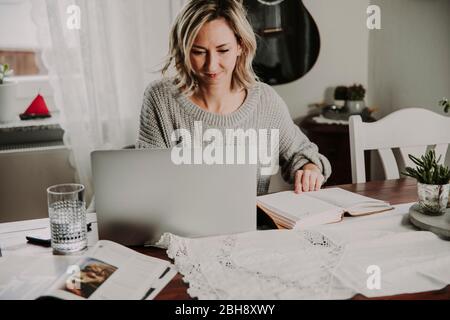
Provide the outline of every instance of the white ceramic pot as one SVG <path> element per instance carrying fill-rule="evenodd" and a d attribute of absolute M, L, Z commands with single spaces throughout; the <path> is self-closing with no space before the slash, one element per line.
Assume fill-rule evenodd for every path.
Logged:
<path fill-rule="evenodd" d="M 361 114 L 363 110 L 366 106 L 364 100 L 352 101 L 348 100 L 345 102 L 345 106 L 347 109 L 349 114 Z"/>
<path fill-rule="evenodd" d="M 16 97 L 17 83 L 5 81 L 3 84 L 0 84 L 0 123 L 4 123 L 9 122 L 16 120 L 17 116 L 16 111 Z"/>

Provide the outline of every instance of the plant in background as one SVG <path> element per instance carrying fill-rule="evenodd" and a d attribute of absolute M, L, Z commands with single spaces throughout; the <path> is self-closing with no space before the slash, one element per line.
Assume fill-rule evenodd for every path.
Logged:
<path fill-rule="evenodd" d="M 360 101 L 364 100 L 366 90 L 365 89 L 361 84 L 358 85 L 356 84 L 353 85 L 347 88 L 347 100 L 352 101 Z"/>
<path fill-rule="evenodd" d="M 402 174 L 416 179 L 419 183 L 433 185 L 444 185 L 449 183 L 450 179 L 450 171 L 448 167 L 438 164 L 440 160 L 441 156 L 436 160 L 435 150 L 429 150 L 426 154 L 420 157 L 419 159 L 410 154 L 408 156 L 417 166 L 416 168 L 406 167 L 404 172 Z"/>
<path fill-rule="evenodd" d="M 444 97 L 443 99 L 439 101 L 439 106 L 443 107 L 444 108 L 444 112 L 447 113 L 448 113 L 450 108 L 450 104 L 447 98 Z"/>
<path fill-rule="evenodd" d="M 334 99 L 337 100 L 346 100 L 347 98 L 347 87 L 345 86 L 338 86 L 335 88 L 334 95 Z"/>
<path fill-rule="evenodd" d="M 5 78 L 12 75 L 13 71 L 12 69 L 9 69 L 9 65 L 7 64 L 0 64 L 0 85 L 3 84 Z"/>

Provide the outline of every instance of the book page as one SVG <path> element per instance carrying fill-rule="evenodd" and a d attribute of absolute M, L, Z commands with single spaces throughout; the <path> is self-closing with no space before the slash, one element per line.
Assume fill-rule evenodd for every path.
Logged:
<path fill-rule="evenodd" d="M 336 213 L 342 212 L 342 208 L 333 204 L 324 201 L 320 199 L 311 197 L 307 193 L 297 194 L 293 191 L 287 191 L 261 196 L 257 198 L 257 203 L 266 208 L 293 221 L 304 220 L 318 214 L 329 213 L 332 215 L 332 219 L 335 219 Z"/>
<path fill-rule="evenodd" d="M 393 207 L 388 203 L 381 200 L 375 199 L 358 194 L 339 188 L 327 188 L 322 190 L 307 193 L 308 196 L 316 198 L 341 207 L 345 209 L 348 213 L 353 215 L 373 213 L 391 209 Z"/>
<path fill-rule="evenodd" d="M 63 299 L 76 299 L 81 300 L 86 299 L 99 300 L 122 299 L 142 300 L 152 298 L 169 282 L 176 273 L 170 262 L 144 255 L 126 247 L 110 241 L 100 240 L 90 253 L 81 258 L 73 268 L 73 272 L 62 276 L 52 287 L 48 295 Z"/>

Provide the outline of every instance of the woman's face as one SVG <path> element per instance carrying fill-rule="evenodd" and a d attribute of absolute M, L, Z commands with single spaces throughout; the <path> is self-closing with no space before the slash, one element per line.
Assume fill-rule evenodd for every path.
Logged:
<path fill-rule="evenodd" d="M 225 19 L 221 18 L 206 23 L 200 30 L 194 41 L 190 54 L 190 59 L 192 67 L 198 79 L 200 85 L 214 85 L 231 84 L 231 81 L 237 58 L 241 53 L 241 49 L 234 34 Z"/>

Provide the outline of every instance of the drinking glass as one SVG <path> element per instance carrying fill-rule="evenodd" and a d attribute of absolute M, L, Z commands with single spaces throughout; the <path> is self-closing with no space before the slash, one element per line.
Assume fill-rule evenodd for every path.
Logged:
<path fill-rule="evenodd" d="M 84 195 L 85 188 L 83 185 L 71 183 L 72 184 L 63 184 L 51 186 L 47 190 L 48 208 L 51 233 L 51 244 L 53 249 L 53 253 L 59 255 L 68 255 L 80 252 L 87 248 L 87 237 L 86 214 Z"/>

